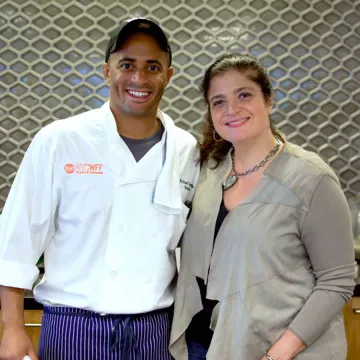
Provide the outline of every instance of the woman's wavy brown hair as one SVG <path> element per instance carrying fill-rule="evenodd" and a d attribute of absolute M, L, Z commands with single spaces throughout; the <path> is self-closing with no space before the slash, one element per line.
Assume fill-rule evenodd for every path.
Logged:
<path fill-rule="evenodd" d="M 273 89 L 267 72 L 260 62 L 254 57 L 250 55 L 234 54 L 229 54 L 221 57 L 212 64 L 206 71 L 200 88 L 203 94 L 203 97 L 207 105 L 207 112 L 205 116 L 205 123 L 203 129 L 203 139 L 200 143 L 200 164 L 202 164 L 211 158 L 215 161 L 215 169 L 225 157 L 232 146 L 231 143 L 223 139 L 220 141 L 214 140 L 214 132 L 216 137 L 219 137 L 215 130 L 211 116 L 208 99 L 208 94 L 210 85 L 213 78 L 218 75 L 230 71 L 235 70 L 245 74 L 253 81 L 259 85 L 263 94 L 265 101 L 269 102 L 273 95 Z M 272 133 L 282 139 L 281 135 L 275 128 L 270 118 L 270 125 Z"/>

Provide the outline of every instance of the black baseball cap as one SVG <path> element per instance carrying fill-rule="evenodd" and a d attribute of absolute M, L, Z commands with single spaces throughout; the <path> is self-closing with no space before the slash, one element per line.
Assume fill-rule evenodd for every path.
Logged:
<path fill-rule="evenodd" d="M 125 21 L 113 31 L 110 35 L 110 39 L 106 48 L 105 53 L 105 62 L 107 62 L 111 54 L 121 47 L 122 43 L 132 34 L 141 32 L 148 34 L 154 38 L 157 42 L 160 48 L 165 52 L 169 53 L 169 65 L 171 65 L 172 59 L 172 54 L 170 46 L 166 35 L 159 25 L 155 22 L 147 18 L 137 17 Z"/>

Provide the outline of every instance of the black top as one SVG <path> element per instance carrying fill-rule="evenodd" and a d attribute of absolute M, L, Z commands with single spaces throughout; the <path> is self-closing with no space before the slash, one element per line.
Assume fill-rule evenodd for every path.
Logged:
<path fill-rule="evenodd" d="M 199 343 L 208 348 L 210 345 L 211 340 L 213 335 L 213 331 L 209 328 L 212 314 L 214 308 L 218 302 L 217 300 L 206 299 L 207 284 L 206 286 L 203 278 L 196 277 L 200 292 L 203 306 L 203 310 L 202 310 L 194 316 L 186 332 L 186 339 Z M 219 210 L 218 216 L 216 222 L 214 234 L 214 244 L 217 235 L 222 224 L 228 212 L 222 199 Z"/>

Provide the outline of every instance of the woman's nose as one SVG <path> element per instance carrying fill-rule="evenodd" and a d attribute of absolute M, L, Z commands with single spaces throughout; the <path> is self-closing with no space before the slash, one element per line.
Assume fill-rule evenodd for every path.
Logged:
<path fill-rule="evenodd" d="M 239 112 L 240 107 L 237 101 L 233 99 L 228 101 L 227 114 L 229 115 L 233 115 Z"/>

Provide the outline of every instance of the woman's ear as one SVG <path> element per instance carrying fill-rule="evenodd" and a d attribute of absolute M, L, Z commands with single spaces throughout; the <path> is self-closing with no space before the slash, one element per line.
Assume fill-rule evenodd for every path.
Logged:
<path fill-rule="evenodd" d="M 268 113 L 268 115 L 270 115 L 272 111 L 274 103 L 274 93 L 273 91 L 267 101 Z"/>

